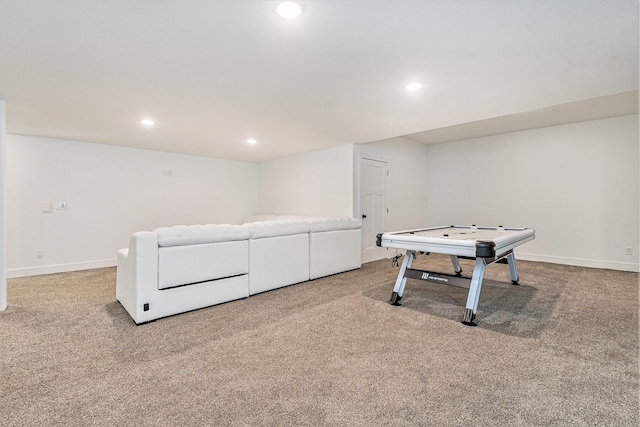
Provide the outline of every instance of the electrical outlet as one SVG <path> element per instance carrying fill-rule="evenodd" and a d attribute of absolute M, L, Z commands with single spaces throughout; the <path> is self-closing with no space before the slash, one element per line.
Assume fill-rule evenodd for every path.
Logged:
<path fill-rule="evenodd" d="M 36 258 L 38 259 L 40 259 L 44 258 L 44 251 L 43 249 L 40 249 L 36 250 Z"/>
<path fill-rule="evenodd" d="M 626 255 L 631 256 L 633 255 L 633 249 L 632 247 L 628 247 L 627 249 L 626 247 Z"/>

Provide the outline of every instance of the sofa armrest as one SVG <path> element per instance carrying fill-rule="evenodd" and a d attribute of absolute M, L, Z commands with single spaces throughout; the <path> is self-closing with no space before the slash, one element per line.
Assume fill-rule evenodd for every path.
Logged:
<path fill-rule="evenodd" d="M 118 250 L 116 293 L 116 297 L 129 313 L 136 323 L 139 323 L 139 315 L 144 309 L 142 301 L 148 301 L 150 294 L 158 291 L 158 238 L 156 233 L 150 232 L 136 232 L 131 236 L 128 249 Z"/>

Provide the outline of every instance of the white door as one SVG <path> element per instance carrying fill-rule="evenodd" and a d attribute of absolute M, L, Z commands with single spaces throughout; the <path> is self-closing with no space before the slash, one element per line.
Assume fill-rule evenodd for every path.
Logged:
<path fill-rule="evenodd" d="M 386 257 L 387 250 L 376 246 L 376 237 L 378 233 L 389 231 L 389 166 L 387 162 L 372 159 L 362 158 L 360 172 L 360 211 L 363 223 L 362 232 L 362 254 L 363 262 L 369 262 Z"/>

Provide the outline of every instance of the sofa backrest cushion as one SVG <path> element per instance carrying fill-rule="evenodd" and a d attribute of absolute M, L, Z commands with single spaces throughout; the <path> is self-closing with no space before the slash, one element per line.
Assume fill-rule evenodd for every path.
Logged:
<path fill-rule="evenodd" d="M 194 225 L 188 226 L 184 225 L 180 225 L 169 227 L 162 227 L 153 231 L 158 235 L 158 246 L 163 247 L 178 246 L 233 241 L 248 240 L 250 236 L 249 230 L 243 226 L 223 224 L 210 224 L 206 225 Z"/>
<path fill-rule="evenodd" d="M 262 215 L 254 215 L 246 217 L 243 221 L 243 225 L 245 224 L 257 222 L 267 221 L 271 221 L 280 219 L 281 216 L 277 215 L 268 214 L 264 214 Z"/>
<path fill-rule="evenodd" d="M 334 217 L 314 216 L 288 215 L 254 215 L 244 219 L 243 224 L 253 223 L 263 221 L 286 220 L 299 221 L 303 221 L 308 223 L 310 227 L 310 232 L 320 232 L 357 229 L 362 228 L 362 220 L 350 217 L 342 217 L 338 216 Z"/>
<path fill-rule="evenodd" d="M 273 221 L 262 221 L 246 223 L 242 226 L 250 230 L 250 239 L 257 239 L 274 237 L 308 233 L 310 229 L 310 227 L 308 223 L 304 221 L 284 220 L 277 220 Z"/>
<path fill-rule="evenodd" d="M 348 217 L 306 217 L 306 221 L 309 223 L 311 232 L 320 232 L 344 230 L 360 229 L 362 226 L 362 221 L 359 219 Z"/>

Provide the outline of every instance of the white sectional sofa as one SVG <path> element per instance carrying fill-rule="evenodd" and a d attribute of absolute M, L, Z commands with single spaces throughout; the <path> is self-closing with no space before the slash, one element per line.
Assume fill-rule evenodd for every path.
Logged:
<path fill-rule="evenodd" d="M 144 323 L 164 317 L 230 301 L 285 286 L 361 267 L 360 219 L 342 218 L 261 215 L 246 218 L 243 225 L 202 225 L 165 227 L 149 232 L 138 232 L 131 235 L 129 248 L 118 251 L 116 297 L 137 324 Z"/>

